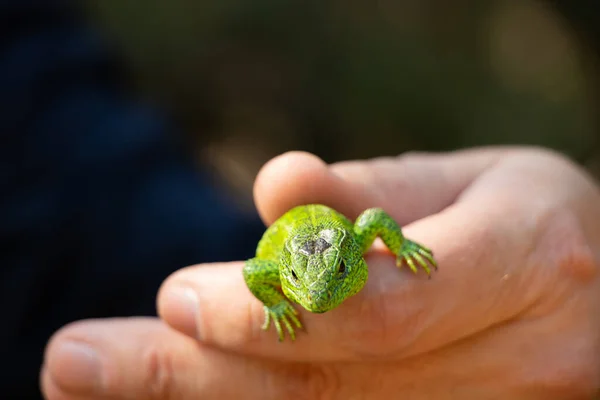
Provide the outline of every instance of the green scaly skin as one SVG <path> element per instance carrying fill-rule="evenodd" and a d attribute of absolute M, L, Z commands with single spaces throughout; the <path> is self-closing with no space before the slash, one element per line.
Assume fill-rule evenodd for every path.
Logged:
<path fill-rule="evenodd" d="M 406 264 L 415 274 L 421 267 L 429 276 L 431 272 L 430 266 L 437 269 L 437 264 L 431 251 L 425 247 L 404 237 L 400 227 L 386 212 L 379 208 L 367 209 L 359 216 L 354 224 L 340 213 L 323 205 L 306 205 L 296 207 L 286 213 L 267 229 L 257 247 L 256 257 L 246 261 L 243 273 L 246 283 L 253 295 L 263 303 L 265 312 L 264 330 L 268 329 L 272 320 L 281 342 L 284 338 L 283 326 L 295 341 L 295 328 L 302 328 L 297 311 L 290 302 L 294 302 L 314 313 L 323 313 L 339 306 L 343 301 L 359 292 L 367 282 L 368 270 L 363 255 L 371 246 L 376 237 L 380 237 L 397 258 L 397 267 Z"/>

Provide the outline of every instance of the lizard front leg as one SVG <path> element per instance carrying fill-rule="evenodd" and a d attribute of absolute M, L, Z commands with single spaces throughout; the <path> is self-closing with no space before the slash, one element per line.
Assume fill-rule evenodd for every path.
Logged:
<path fill-rule="evenodd" d="M 292 340 L 295 340 L 295 331 L 292 323 L 298 328 L 303 328 L 297 317 L 297 312 L 290 302 L 286 299 L 280 291 L 281 284 L 279 274 L 279 267 L 277 263 L 272 261 L 257 258 L 253 258 L 246 261 L 243 271 L 244 279 L 249 289 L 254 296 L 263 303 L 265 314 L 265 321 L 262 327 L 263 330 L 267 330 L 272 319 L 277 331 L 280 343 L 284 339 L 284 335 L 281 324 L 285 326 Z"/>
<path fill-rule="evenodd" d="M 393 218 L 380 208 L 372 208 L 364 211 L 357 219 L 354 225 L 354 232 L 363 253 L 369 249 L 376 237 L 380 237 L 388 248 L 397 256 L 397 265 L 400 266 L 405 262 L 413 272 L 417 273 L 418 269 L 417 266 L 421 266 L 430 277 L 430 265 L 437 270 L 437 263 L 434 258 L 431 250 L 420 244 L 405 238 L 400 227 Z"/>

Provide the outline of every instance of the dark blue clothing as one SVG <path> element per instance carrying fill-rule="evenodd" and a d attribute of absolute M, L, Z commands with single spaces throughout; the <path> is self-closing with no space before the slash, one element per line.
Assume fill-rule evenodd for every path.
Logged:
<path fill-rule="evenodd" d="M 84 318 L 137 315 L 155 315 L 155 296 L 160 283 L 174 270 L 194 263 L 242 259 L 250 256 L 264 227 L 256 215 L 247 216 L 237 211 L 229 199 L 216 188 L 209 174 L 198 172 L 168 123 L 154 110 L 128 97 L 127 80 L 97 34 L 86 27 L 85 19 L 63 1 L 32 2 L 17 0 L 0 3 L 0 247 L 0 299 L 2 306 L 0 338 L 0 355 L 4 367 L 0 376 L 0 399 L 39 398 L 38 375 L 46 342 L 54 331 L 68 322 Z"/>

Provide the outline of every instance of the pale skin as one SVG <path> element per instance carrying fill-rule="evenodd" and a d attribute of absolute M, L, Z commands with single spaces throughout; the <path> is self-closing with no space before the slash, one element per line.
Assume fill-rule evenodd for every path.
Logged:
<path fill-rule="evenodd" d="M 296 205 L 312 203 L 326 204 L 353 218 L 374 205 L 384 208 L 403 228 L 405 235 L 432 248 L 440 269 L 430 280 L 405 268 L 398 270 L 386 247 L 377 241 L 366 258 L 370 275 L 364 289 L 324 315 L 298 310 L 309 333 L 278 344 L 275 330 L 263 331 L 264 307 L 247 288 L 242 276 L 243 262 L 186 267 L 165 280 L 157 299 L 161 320 L 139 318 L 83 321 L 64 327 L 50 340 L 41 377 L 44 393 L 49 400 L 154 398 L 185 399 L 354 399 L 591 399 L 600 386 L 600 196 L 598 185 L 579 168 L 559 155 L 538 149 L 488 148 L 438 155 L 416 154 L 399 157 L 328 165 L 306 153 L 288 153 L 273 160 L 262 169 L 255 186 L 256 205 L 268 225 Z M 96 369 L 86 368 L 77 354 L 91 360 L 91 349 L 101 357 Z M 86 352 L 75 352 L 73 342 L 88 345 Z"/>

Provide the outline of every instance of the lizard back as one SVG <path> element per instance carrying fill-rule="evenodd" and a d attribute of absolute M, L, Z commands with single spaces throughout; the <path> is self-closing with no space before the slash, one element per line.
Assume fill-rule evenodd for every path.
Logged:
<path fill-rule="evenodd" d="M 337 227 L 345 229 L 352 233 L 353 223 L 343 215 L 330 207 L 318 204 L 296 206 L 287 212 L 277 220 L 266 230 L 258 244 L 256 255 L 258 258 L 278 261 L 282 250 L 287 239 L 299 234 L 307 234 L 316 233 L 324 229 Z"/>

